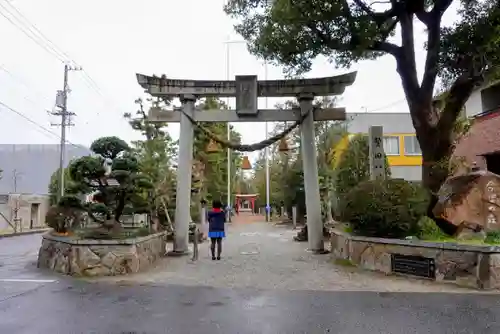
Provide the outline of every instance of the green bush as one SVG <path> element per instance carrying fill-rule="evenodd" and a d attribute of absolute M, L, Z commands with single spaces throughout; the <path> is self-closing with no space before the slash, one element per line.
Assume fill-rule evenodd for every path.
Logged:
<path fill-rule="evenodd" d="M 428 200 L 426 191 L 419 186 L 400 179 L 388 179 L 362 182 L 347 193 L 343 201 L 344 205 L 341 210 L 342 214 L 342 219 L 350 224 L 354 233 L 366 236 L 392 238 L 401 238 L 410 235 L 415 235 L 419 234 L 419 228 L 418 224 L 419 218 L 425 214 Z"/>
<path fill-rule="evenodd" d="M 494 245 L 500 244 L 500 231 L 489 231 L 491 232 L 487 232 L 486 236 L 485 243 L 492 244 L 496 244 Z"/>
<path fill-rule="evenodd" d="M 346 194 L 360 183 L 370 179 L 369 144 L 369 139 L 367 135 L 359 134 L 351 138 L 345 151 L 340 158 L 339 162 L 335 170 L 335 190 L 338 200 L 338 207 L 340 208 L 344 206 L 343 200 Z M 388 163 L 386 158 L 385 169 L 387 178 L 391 175 Z"/>
<path fill-rule="evenodd" d="M 434 220 L 426 216 L 422 216 L 418 222 L 419 234 L 419 238 L 423 240 L 432 240 L 437 241 L 442 240 L 446 240 L 450 238 L 450 236 L 444 233 L 437 225 Z"/>

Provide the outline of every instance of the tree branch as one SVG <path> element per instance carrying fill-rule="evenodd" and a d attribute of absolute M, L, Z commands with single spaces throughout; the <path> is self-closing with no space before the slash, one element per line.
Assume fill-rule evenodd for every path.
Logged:
<path fill-rule="evenodd" d="M 441 18 L 444 13 L 449 7 L 453 1 L 454 0 L 435 0 L 435 4 L 433 9 L 431 11 L 432 15 L 434 15 L 440 18 Z"/>
<path fill-rule="evenodd" d="M 398 74 L 399 72 L 406 97 L 411 107 L 418 103 L 418 93 L 420 88 L 419 86 L 415 59 L 414 38 L 413 15 L 410 13 L 402 12 L 399 17 L 401 28 L 401 37 L 402 43 L 400 52 L 396 57 Z"/>
<path fill-rule="evenodd" d="M 425 15 L 425 22 L 420 20 L 425 23 L 428 29 L 427 52 L 423 78 L 421 88 L 421 98 L 426 99 L 431 99 L 434 91 L 434 88 L 438 72 L 439 48 L 441 19 L 443 14 L 450 5 L 453 0 L 437 0 L 433 10 Z"/>
<path fill-rule="evenodd" d="M 354 42 L 346 43 L 340 43 L 331 39 L 332 38 L 328 37 L 313 24 L 308 24 L 307 27 L 322 40 L 323 43 L 333 50 L 342 51 L 351 51 L 355 50 L 358 45 Z M 372 46 L 368 47 L 368 51 L 385 52 L 391 54 L 395 56 L 398 54 L 399 48 L 398 46 L 389 42 L 381 41 L 374 41 Z M 355 36 L 353 36 L 352 40 L 355 40 Z"/>
<path fill-rule="evenodd" d="M 126 191 L 121 191 L 119 197 L 117 206 L 114 213 L 115 218 L 114 216 L 115 221 L 119 222 L 119 220 L 123 213 L 125 207 L 125 203 Z"/>
<path fill-rule="evenodd" d="M 452 133 L 456 121 L 466 102 L 472 93 L 477 84 L 481 81 L 482 76 L 474 76 L 469 73 L 465 73 L 458 77 L 455 81 L 450 89 L 445 101 L 445 105 L 437 124 L 437 130 L 441 133 Z M 446 146 L 446 143 L 441 144 Z"/>
<path fill-rule="evenodd" d="M 428 28 L 431 20 L 431 15 L 430 13 L 425 11 L 426 10 L 421 10 L 423 11 L 419 11 L 415 12 L 416 17 L 424 24 L 425 24 Z"/>
<path fill-rule="evenodd" d="M 370 4 L 371 5 L 366 4 L 363 0 L 353 0 L 354 3 L 369 16 L 372 18 L 379 27 L 385 23 L 385 22 L 396 14 L 396 5 L 395 7 L 396 2 L 394 0 L 386 1 L 376 1 Z M 372 4 L 387 4 L 391 3 L 392 4 L 391 8 L 385 11 L 381 12 L 376 12 L 371 9 Z"/>

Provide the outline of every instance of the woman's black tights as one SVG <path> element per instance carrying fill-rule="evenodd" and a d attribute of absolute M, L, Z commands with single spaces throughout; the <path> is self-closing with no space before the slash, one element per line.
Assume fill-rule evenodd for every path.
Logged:
<path fill-rule="evenodd" d="M 216 238 L 211 238 L 211 246 L 210 246 L 212 258 L 214 260 L 216 259 L 215 255 L 215 251 L 216 245 L 217 243 L 217 260 L 221 260 L 220 259 L 222 248 L 222 238 L 220 237 Z"/>

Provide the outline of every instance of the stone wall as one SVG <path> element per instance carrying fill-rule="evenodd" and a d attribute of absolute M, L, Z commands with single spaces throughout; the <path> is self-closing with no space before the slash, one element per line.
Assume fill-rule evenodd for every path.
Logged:
<path fill-rule="evenodd" d="M 381 272 L 387 274 L 394 274 L 392 267 L 392 254 L 420 256 L 434 260 L 434 273 L 436 281 L 455 284 L 461 286 L 483 289 L 500 289 L 500 247 L 496 246 L 468 245 L 452 243 L 445 243 L 427 242 L 416 240 L 406 240 L 375 238 L 355 236 L 334 229 L 331 234 L 331 243 L 332 253 L 335 259 L 349 260 L 353 264 L 365 269 Z"/>
<path fill-rule="evenodd" d="M 143 237 L 121 240 L 79 240 L 68 237 L 54 235 L 49 232 L 43 236 L 43 240 L 38 254 L 38 267 L 50 269 L 57 272 L 73 276 L 107 276 L 120 275 L 139 272 L 151 266 L 157 260 L 166 253 L 167 232 L 162 232 Z"/>

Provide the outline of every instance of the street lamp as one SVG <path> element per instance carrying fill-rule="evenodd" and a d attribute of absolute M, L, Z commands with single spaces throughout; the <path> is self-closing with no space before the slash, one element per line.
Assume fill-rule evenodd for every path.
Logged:
<path fill-rule="evenodd" d="M 271 209 L 270 204 L 270 190 L 269 155 L 269 148 L 267 145 L 265 148 L 265 171 L 266 193 L 266 222 L 270 222 L 270 213 Z M 267 61 L 265 61 L 264 66 L 264 75 L 266 82 L 268 78 L 268 66 Z M 265 138 L 267 141 L 268 137 L 268 123 L 266 120 L 265 125 Z M 268 109 L 268 98 L 266 95 L 265 100 L 265 109 Z"/>

